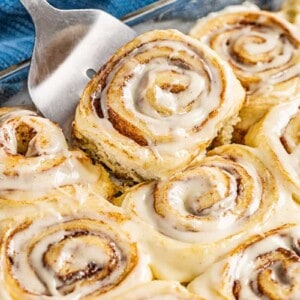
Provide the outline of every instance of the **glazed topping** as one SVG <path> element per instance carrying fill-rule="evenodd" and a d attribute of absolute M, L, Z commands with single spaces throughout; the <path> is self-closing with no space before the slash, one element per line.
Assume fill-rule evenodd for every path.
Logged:
<path fill-rule="evenodd" d="M 19 110 L 15 109 L 0 116 L 0 157 L 2 162 L 0 166 L 0 193 L 2 196 L 7 193 L 18 191 L 45 192 L 52 188 L 67 185 L 79 183 L 87 184 L 96 182 L 99 176 L 99 172 L 91 164 L 89 159 L 80 151 L 69 151 L 67 144 L 61 129 L 55 124 L 48 120 L 38 116 L 33 112 L 25 110 Z"/>
<path fill-rule="evenodd" d="M 150 224 L 163 234 L 182 241 L 193 243 L 210 243 L 238 233 L 247 227 L 249 220 L 254 221 L 257 217 L 261 220 L 266 219 L 278 197 L 276 188 L 273 180 L 264 166 L 248 148 L 239 146 L 227 146 L 214 151 L 210 156 L 180 173 L 166 180 L 142 186 L 129 195 L 125 203 L 125 209 L 131 209 L 142 220 Z M 270 197 L 271 193 L 275 198 Z M 272 198 L 272 203 L 268 198 Z"/>
<path fill-rule="evenodd" d="M 47 119 L 37 116 L 37 114 L 28 110 L 13 110 L 4 114 L 0 115 L 0 146 L 1 154 L 5 156 L 5 153 L 13 155 L 21 155 L 27 157 L 33 157 L 48 154 L 54 154 L 68 149 L 66 141 L 61 129 L 56 125 Z"/>
<path fill-rule="evenodd" d="M 11 231 L 6 250 L 6 266 L 15 282 L 30 295 L 34 295 L 38 298 L 44 296 L 53 297 L 53 299 L 77 299 L 89 295 L 99 295 L 107 292 L 120 284 L 136 267 L 138 263 L 138 255 L 136 246 L 118 224 L 111 221 L 108 222 L 98 214 L 97 219 L 92 219 L 88 216 L 66 217 L 61 216 L 45 218 L 40 220 L 35 220 L 23 223 Z"/>
<path fill-rule="evenodd" d="M 122 78 L 117 78 L 119 73 L 111 75 L 113 79 L 107 83 L 108 88 L 102 96 L 102 109 L 105 117 L 109 117 L 105 106 L 109 94 L 109 86 L 120 81 L 125 83 L 122 102 L 128 112 L 134 114 L 142 123 L 146 123 L 148 128 L 155 136 L 168 135 L 185 135 L 196 126 L 204 122 L 208 115 L 222 103 L 221 92 L 224 87 L 220 77 L 219 71 L 209 60 L 205 60 L 205 56 L 197 48 L 180 41 L 162 41 L 150 42 L 133 51 L 126 57 L 126 61 L 122 61 L 122 67 L 129 71 L 125 75 L 129 80 Z M 214 89 L 210 87 L 214 79 Z M 116 71 L 119 71 L 120 66 L 116 66 Z M 156 49 L 156 55 L 152 48 Z"/>
<path fill-rule="evenodd" d="M 246 11 L 230 12 L 225 11 L 218 14 L 214 14 L 203 19 L 192 29 L 191 35 L 199 39 L 207 44 L 225 59 L 233 68 L 236 75 L 250 92 L 254 92 L 268 85 L 275 85 L 291 79 L 299 77 L 300 71 L 299 61 L 300 57 L 300 41 L 297 37 L 291 25 L 273 14 L 262 11 Z"/>
<path fill-rule="evenodd" d="M 160 144 L 182 141 L 193 144 L 198 140 L 207 141 L 209 136 L 215 135 L 216 125 L 229 113 L 236 108 L 228 105 L 230 85 L 236 82 L 228 68 L 210 50 L 194 40 L 175 31 L 168 31 L 155 31 L 144 34 L 133 41 L 117 52 L 100 73 L 96 92 L 92 95 L 94 106 L 99 116 L 109 120 L 114 128 L 123 135 L 129 137 L 142 146 L 154 146 L 159 149 Z M 239 101 L 243 99 L 242 90 L 237 90 L 242 93 Z M 206 131 L 202 129 L 206 127 Z"/>
<path fill-rule="evenodd" d="M 259 238 L 244 249 L 234 255 L 230 259 L 230 267 L 229 271 L 232 276 L 233 284 L 232 291 L 235 299 L 298 299 L 300 296 L 300 246 L 300 232 L 298 226 L 272 233 L 264 238 Z"/>

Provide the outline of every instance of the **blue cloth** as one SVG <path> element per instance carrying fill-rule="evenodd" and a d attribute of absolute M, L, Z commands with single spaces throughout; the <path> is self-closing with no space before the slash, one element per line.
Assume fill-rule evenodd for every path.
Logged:
<path fill-rule="evenodd" d="M 12 65 L 25 60 L 31 56 L 33 46 L 34 34 L 34 28 L 29 15 L 18 0 L 0 0 L 0 71 Z M 95 8 L 102 9 L 119 18 L 129 13 L 155 1 L 156 0 L 140 0 L 136 1 L 118 0 L 48 0 L 51 4 L 58 8 L 64 9 Z"/>
<path fill-rule="evenodd" d="M 0 71 L 7 68 L 12 65 L 22 62 L 31 57 L 33 47 L 34 35 L 34 27 L 31 18 L 19 0 L 0 0 Z M 157 0 L 137 0 L 133 1 L 129 0 L 49 0 L 48 2 L 58 8 L 63 9 L 72 9 L 99 8 L 119 18 L 146 5 L 156 1 Z M 23 89 L 27 79 L 28 67 L 0 81 L 0 104 Z"/>

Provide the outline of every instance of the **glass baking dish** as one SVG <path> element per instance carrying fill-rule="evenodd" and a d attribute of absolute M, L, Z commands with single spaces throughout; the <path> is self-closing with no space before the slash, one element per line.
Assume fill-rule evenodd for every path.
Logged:
<path fill-rule="evenodd" d="M 126 16 L 122 19 L 125 23 L 133 28 L 139 33 L 154 29 L 159 29 L 174 28 L 187 33 L 197 19 L 204 16 L 210 12 L 217 11 L 228 5 L 240 4 L 245 1 L 239 0 L 161 0 L 143 8 Z M 26 88 L 28 71 L 30 62 L 28 60 L 0 72 L 0 106 L 25 105 L 32 105 Z M 280 8 L 283 0 L 252 0 L 251 2 L 264 9 L 275 11 Z"/>

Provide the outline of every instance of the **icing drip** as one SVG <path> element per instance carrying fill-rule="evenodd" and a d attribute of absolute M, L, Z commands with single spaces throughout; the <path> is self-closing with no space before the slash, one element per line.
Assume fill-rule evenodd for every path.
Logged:
<path fill-rule="evenodd" d="M 250 94 L 256 92 L 265 92 L 265 87 L 280 84 L 299 76 L 300 72 L 299 60 L 300 54 L 300 41 L 297 36 L 293 27 L 282 19 L 279 18 L 274 14 L 258 10 L 246 11 L 245 8 L 235 11 L 225 10 L 219 13 L 213 14 L 200 20 L 198 24 L 192 29 L 190 34 L 195 37 L 206 43 L 226 60 L 233 68 L 236 75 L 247 89 Z"/>
<path fill-rule="evenodd" d="M 262 178 L 267 174 L 259 161 L 255 161 L 254 154 L 246 151 L 242 154 L 243 148 L 228 146 L 228 153 L 234 153 L 234 158 L 226 157 L 226 147 L 215 155 L 211 155 L 177 175 L 162 181 L 143 185 L 128 195 L 128 199 L 124 201 L 125 208 L 132 210 L 130 205 L 134 205 L 134 211 L 140 219 L 149 224 L 165 235 L 177 240 L 190 243 L 212 243 L 238 233 L 247 225 L 249 219 L 254 219 L 265 211 L 267 193 L 264 188 L 271 189 L 266 183 L 267 178 Z M 272 191 L 276 193 L 275 186 Z M 267 210 L 271 212 L 271 206 Z"/>
<path fill-rule="evenodd" d="M 9 275 L 20 290 L 31 299 L 82 299 L 88 296 L 99 296 L 119 289 L 123 281 L 128 281 L 127 288 L 131 287 L 131 275 L 134 282 L 143 282 L 149 280 L 149 271 L 145 264 L 146 260 L 140 259 L 136 244 L 131 241 L 130 237 L 122 228 L 122 217 L 114 213 L 114 218 L 121 221 L 117 223 L 111 218 L 107 220 L 104 215 L 91 213 L 85 215 L 77 213 L 76 217 L 60 215 L 28 220 L 14 227 L 8 234 L 3 251 L 7 254 L 2 266 L 5 271 L 5 281 Z"/>
<path fill-rule="evenodd" d="M 261 240 L 256 241 L 248 246 L 242 253 L 238 253 L 230 259 L 230 272 L 234 281 L 238 282 L 239 288 L 236 299 L 263 299 L 264 297 L 270 299 L 297 299 L 300 295 L 299 289 L 300 279 L 300 270 L 299 243 L 300 240 L 299 227 L 296 227 L 289 230 L 272 234 Z M 298 241 L 295 249 L 295 241 Z"/>
<path fill-rule="evenodd" d="M 40 196 L 51 189 L 57 187 L 79 183 L 84 184 L 91 184 L 96 183 L 99 177 L 99 171 L 94 168 L 87 157 L 80 151 L 70 151 L 67 144 L 61 129 L 55 124 L 48 120 L 38 116 L 34 112 L 16 109 L 0 115 L 0 156 L 1 160 L 0 169 L 0 195 L 5 198 L 14 196 L 16 200 L 19 198 L 18 193 L 23 195 L 30 192 L 33 196 Z"/>

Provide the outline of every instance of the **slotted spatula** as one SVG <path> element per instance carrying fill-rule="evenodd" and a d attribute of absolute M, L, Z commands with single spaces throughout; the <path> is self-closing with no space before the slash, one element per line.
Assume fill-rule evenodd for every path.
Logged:
<path fill-rule="evenodd" d="M 59 10 L 48 4 L 46 0 L 20 0 L 30 14 L 34 22 L 36 35 L 28 81 L 28 90 L 33 102 L 43 115 L 60 124 L 66 135 L 70 136 L 71 123 L 76 105 L 85 86 L 93 74 L 94 70 L 98 70 L 113 53 L 117 49 L 137 35 L 132 29 L 104 11 L 92 9 L 84 10 Z"/>

